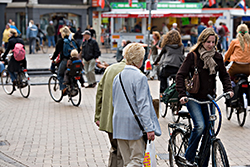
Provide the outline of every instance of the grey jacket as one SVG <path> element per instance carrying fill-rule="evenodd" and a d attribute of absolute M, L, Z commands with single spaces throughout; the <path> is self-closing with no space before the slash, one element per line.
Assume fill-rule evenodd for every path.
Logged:
<path fill-rule="evenodd" d="M 121 76 L 124 87 L 130 102 L 135 112 L 139 119 L 141 124 L 146 132 L 154 131 L 156 136 L 161 136 L 161 129 L 153 106 L 150 91 L 147 80 L 147 78 L 144 74 L 140 72 L 140 70 L 135 67 L 130 65 L 126 65 L 124 69 L 121 73 Z M 123 91 L 121 85 L 119 78 L 119 74 L 114 78 L 113 85 L 113 105 L 114 109 L 113 118 L 113 139 L 133 140 L 137 140 L 141 138 L 143 134 L 130 108 Z"/>
<path fill-rule="evenodd" d="M 185 59 L 184 52 L 184 45 L 178 46 L 178 44 L 171 44 L 173 45 L 168 45 L 164 46 L 161 52 L 156 59 L 156 62 L 155 60 L 154 65 L 158 63 L 159 61 L 159 65 L 162 67 L 169 66 L 177 67 L 179 68 L 184 60 Z"/>

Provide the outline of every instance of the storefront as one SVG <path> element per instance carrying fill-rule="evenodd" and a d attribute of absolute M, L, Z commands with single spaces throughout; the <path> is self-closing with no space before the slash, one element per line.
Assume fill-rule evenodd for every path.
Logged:
<path fill-rule="evenodd" d="M 146 3 L 133 3 L 132 7 L 129 7 L 128 3 L 111 3 L 111 12 L 102 13 L 102 18 L 110 18 L 111 44 L 112 48 L 115 49 L 115 47 L 120 45 L 120 44 L 123 39 L 132 41 L 133 42 L 138 42 L 147 43 L 147 26 L 149 13 L 146 9 Z M 157 10 L 152 10 L 151 14 L 152 22 L 152 26 L 151 30 L 162 32 L 162 24 L 165 23 L 170 30 L 173 23 L 177 23 L 181 31 L 182 38 L 188 38 L 187 36 L 191 28 L 196 24 L 199 24 L 200 19 L 212 20 L 215 22 L 218 17 L 224 15 L 221 13 L 202 13 L 202 3 L 158 3 Z"/>

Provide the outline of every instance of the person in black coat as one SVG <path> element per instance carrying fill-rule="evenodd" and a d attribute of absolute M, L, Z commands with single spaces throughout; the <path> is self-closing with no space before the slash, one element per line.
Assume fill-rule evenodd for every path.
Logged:
<path fill-rule="evenodd" d="M 26 63 L 26 58 L 23 58 L 25 59 L 21 61 L 17 61 L 15 60 L 13 55 L 12 55 L 9 62 L 8 63 L 8 67 L 7 69 L 10 74 L 12 82 L 15 84 L 15 81 L 17 77 L 15 73 L 13 72 L 18 72 L 20 71 L 22 67 L 26 68 L 27 62 Z M 24 47 L 24 42 L 22 38 L 20 37 L 15 29 L 11 29 L 10 32 L 11 37 L 9 39 L 8 46 L 6 50 L 5 51 L 4 55 L 2 57 L 5 61 L 7 56 L 10 50 L 14 49 L 16 43 L 21 43 Z"/>
<path fill-rule="evenodd" d="M 82 30 L 81 32 L 81 27 L 78 27 L 78 28 L 74 36 L 74 38 L 77 42 L 79 46 L 81 46 L 83 39 Z"/>
<path fill-rule="evenodd" d="M 56 49 L 51 59 L 53 63 L 59 54 L 60 54 L 60 62 L 57 73 L 57 77 L 59 81 L 60 89 L 61 90 L 63 90 L 63 94 L 65 94 L 67 89 L 66 86 L 67 85 L 63 85 L 64 79 L 64 74 L 67 68 L 67 62 L 70 57 L 71 56 L 66 57 L 63 53 L 64 39 L 69 38 L 71 37 L 75 42 L 76 43 L 78 52 L 80 52 L 80 48 L 77 43 L 72 37 L 72 34 L 70 30 L 67 26 L 64 27 L 60 29 L 60 30 L 62 38 L 59 39 L 56 45 Z"/>

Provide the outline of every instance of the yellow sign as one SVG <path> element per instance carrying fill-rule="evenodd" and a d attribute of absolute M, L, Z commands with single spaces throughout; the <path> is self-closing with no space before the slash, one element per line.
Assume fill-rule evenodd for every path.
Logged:
<path fill-rule="evenodd" d="M 199 24 L 198 19 L 198 17 L 191 17 L 191 24 L 197 24 L 198 25 Z"/>
<path fill-rule="evenodd" d="M 210 20 L 214 21 L 212 22 L 215 23 L 216 21 L 216 17 L 210 17 Z"/>
<path fill-rule="evenodd" d="M 143 39 L 143 35 L 138 35 L 137 34 L 136 39 Z"/>
<path fill-rule="evenodd" d="M 169 17 L 169 23 L 168 24 L 172 25 L 173 23 L 177 23 L 176 18 L 174 17 Z"/>
<path fill-rule="evenodd" d="M 119 39 L 121 37 L 118 35 L 112 35 L 112 38 L 115 39 Z"/>

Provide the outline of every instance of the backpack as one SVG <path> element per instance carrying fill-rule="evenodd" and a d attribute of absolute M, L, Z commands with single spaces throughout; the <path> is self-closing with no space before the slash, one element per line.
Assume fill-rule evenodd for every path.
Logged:
<path fill-rule="evenodd" d="M 12 49 L 14 58 L 16 61 L 20 61 L 24 60 L 25 56 L 25 51 L 24 46 L 20 43 L 16 43 L 13 50 Z"/>
<path fill-rule="evenodd" d="M 178 102 L 178 92 L 176 90 L 176 83 L 174 83 L 166 89 L 162 95 L 162 103 L 163 101 L 166 105 L 168 102 Z"/>
<path fill-rule="evenodd" d="M 74 49 L 78 49 L 78 48 L 74 40 L 64 39 L 63 50 L 63 54 L 65 57 L 69 57 L 72 50 Z"/>

